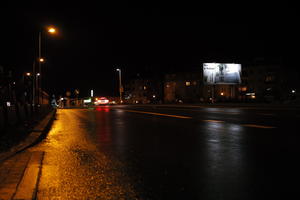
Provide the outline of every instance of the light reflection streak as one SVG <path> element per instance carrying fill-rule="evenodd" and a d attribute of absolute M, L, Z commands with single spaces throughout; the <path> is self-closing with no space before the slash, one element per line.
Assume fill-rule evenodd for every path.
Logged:
<path fill-rule="evenodd" d="M 104 111 L 104 113 L 102 112 L 97 112 L 95 113 L 96 133 L 99 137 L 100 144 L 106 143 L 110 143 L 111 141 L 111 126 L 109 117 L 110 116 L 106 113 L 109 112 L 109 108 L 105 107 L 97 107 L 96 110 L 99 111 Z M 97 110 L 98 109 L 100 110 Z"/>
<path fill-rule="evenodd" d="M 110 110 L 111 109 L 107 106 L 97 106 L 96 109 L 96 111 L 100 111 L 109 112 Z"/>
<path fill-rule="evenodd" d="M 245 156 L 245 151 L 242 147 L 241 141 L 245 135 L 243 134 L 244 128 L 240 125 L 224 123 L 209 122 L 199 125 L 199 129 L 202 133 L 204 131 L 200 138 L 201 138 L 199 146 L 202 156 L 198 158 L 199 168 L 204 168 L 204 174 L 200 174 L 200 176 L 203 180 L 203 177 L 210 180 L 208 186 L 212 188 L 212 190 L 219 191 L 222 193 L 226 193 L 226 187 L 230 187 L 230 184 L 227 186 L 226 182 L 231 183 L 241 178 L 243 173 L 244 167 L 243 167 Z M 221 189 L 219 184 L 213 184 L 220 181 L 225 183 L 221 183 L 222 187 Z"/>

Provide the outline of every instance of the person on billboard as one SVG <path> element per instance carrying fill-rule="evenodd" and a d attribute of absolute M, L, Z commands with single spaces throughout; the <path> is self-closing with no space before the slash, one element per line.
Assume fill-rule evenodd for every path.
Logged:
<path fill-rule="evenodd" d="M 217 67 L 219 67 L 219 82 L 224 82 L 224 78 L 225 74 L 224 72 L 226 67 L 226 64 L 225 66 L 222 64 L 221 64 Z"/>
<path fill-rule="evenodd" d="M 218 64 L 216 70 L 215 78 L 214 83 L 216 84 L 223 83 L 225 78 L 225 70 L 226 66 L 222 64 Z"/>
<path fill-rule="evenodd" d="M 218 66 L 218 70 L 216 74 L 216 84 L 237 84 L 241 82 L 239 68 L 234 64 L 219 64 Z"/>

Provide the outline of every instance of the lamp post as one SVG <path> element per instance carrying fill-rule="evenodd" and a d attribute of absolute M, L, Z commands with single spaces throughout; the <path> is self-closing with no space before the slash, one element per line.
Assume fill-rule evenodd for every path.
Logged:
<path fill-rule="evenodd" d="M 120 99 L 120 103 L 122 103 L 122 94 L 123 90 L 121 78 L 121 69 L 120 70 L 119 68 L 115 70 L 119 72 L 119 89 Z"/>
<path fill-rule="evenodd" d="M 36 76 L 37 82 L 37 93 L 38 95 L 37 104 L 40 104 L 40 96 L 42 97 L 42 101 L 43 101 L 42 86 L 42 79 L 41 66 L 45 61 L 45 60 L 42 56 L 42 31 L 39 32 L 38 45 L 38 59 L 39 67 L 38 72 Z M 48 27 L 47 32 L 50 34 L 54 34 L 56 33 L 56 29 L 52 27 Z"/>
<path fill-rule="evenodd" d="M 38 73 L 41 73 L 41 64 L 44 60 L 41 56 L 41 37 L 42 33 L 40 30 L 39 35 L 39 36 L 38 40 L 39 38 L 38 42 L 39 40 L 38 46 L 38 60 L 39 66 Z M 35 80 L 36 78 L 37 94 L 37 104 L 40 105 L 40 98 L 41 82 L 41 77 L 37 77 L 36 75 Z"/>
<path fill-rule="evenodd" d="M 35 63 L 36 63 L 34 59 L 33 63 L 33 67 L 32 65 L 33 69 L 32 84 L 32 103 L 31 110 L 34 111 L 35 105 L 36 101 L 35 103 L 36 84 L 35 82 L 36 82 L 35 78 L 36 80 L 35 73 L 36 73 L 35 70 L 36 66 L 35 68 Z M 29 73 L 27 73 L 27 76 L 31 74 Z"/>

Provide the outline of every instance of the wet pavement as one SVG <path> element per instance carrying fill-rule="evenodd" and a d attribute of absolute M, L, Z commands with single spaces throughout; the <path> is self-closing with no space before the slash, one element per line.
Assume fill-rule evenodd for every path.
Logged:
<path fill-rule="evenodd" d="M 92 109 L 64 109 L 58 110 L 56 119 L 46 139 L 27 151 L 36 152 L 44 152 L 41 174 L 38 186 L 37 199 L 178 199 L 267 199 L 276 198 L 286 199 L 298 194 L 299 170 L 299 136 L 297 128 L 300 116 L 298 110 L 288 109 L 246 108 L 237 108 L 220 107 L 216 108 L 200 107 L 133 106 L 105 106 Z"/>

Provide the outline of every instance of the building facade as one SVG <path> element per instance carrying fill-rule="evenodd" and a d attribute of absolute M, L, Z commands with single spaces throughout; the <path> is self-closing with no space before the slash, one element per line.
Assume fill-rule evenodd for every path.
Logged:
<path fill-rule="evenodd" d="M 296 97 L 297 92 L 299 85 L 299 73 L 297 70 L 289 68 L 285 68 L 279 65 L 251 65 L 243 67 L 242 78 L 242 84 L 239 89 L 240 91 L 239 100 L 245 101 L 249 100 L 249 97 L 254 97 L 255 101 L 262 102 L 282 102 L 291 100 Z"/>
<path fill-rule="evenodd" d="M 201 93 L 201 87 L 200 78 L 201 74 L 199 73 L 178 73 L 176 74 L 168 74 L 165 76 L 164 87 L 164 102 L 167 103 L 195 103 L 200 101 Z"/>
<path fill-rule="evenodd" d="M 124 97 L 125 103 L 134 104 L 138 104 L 157 103 L 162 103 L 162 85 L 160 81 L 152 79 L 147 79 L 137 78 L 128 82 L 125 86 L 125 93 Z"/>
<path fill-rule="evenodd" d="M 164 103 L 187 103 L 214 102 L 285 102 L 297 99 L 299 91 L 299 82 L 300 78 L 298 70 L 292 69 L 288 69 L 278 65 L 256 64 L 254 65 L 248 65 L 242 66 L 241 80 L 241 84 L 226 84 L 206 85 L 203 80 L 203 72 L 191 73 L 186 72 L 184 73 L 168 74 L 165 76 L 164 87 Z"/>

